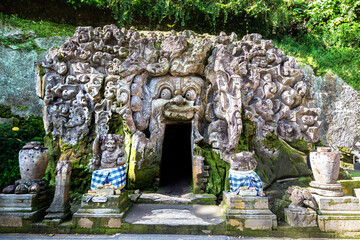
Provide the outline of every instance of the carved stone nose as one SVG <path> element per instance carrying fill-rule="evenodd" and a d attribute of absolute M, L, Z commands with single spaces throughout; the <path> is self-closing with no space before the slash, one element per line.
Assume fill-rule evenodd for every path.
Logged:
<path fill-rule="evenodd" d="M 185 103 L 185 99 L 180 95 L 178 95 L 176 96 L 171 101 L 171 103 L 175 104 L 179 106 L 184 104 Z"/>

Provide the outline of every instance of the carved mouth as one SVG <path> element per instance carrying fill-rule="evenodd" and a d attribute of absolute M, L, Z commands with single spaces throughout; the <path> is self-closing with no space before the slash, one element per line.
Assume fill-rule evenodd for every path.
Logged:
<path fill-rule="evenodd" d="M 165 109 L 163 113 L 166 119 L 170 120 L 183 121 L 188 121 L 193 119 L 194 115 L 194 114 L 198 109 L 198 107 L 182 106 L 181 107 L 172 105 L 170 106 L 165 108 Z"/>

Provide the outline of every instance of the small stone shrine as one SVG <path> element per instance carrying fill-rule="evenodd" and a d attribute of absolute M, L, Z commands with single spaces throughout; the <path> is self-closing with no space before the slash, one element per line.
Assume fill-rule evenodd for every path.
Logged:
<path fill-rule="evenodd" d="M 277 217 L 269 209 L 268 199 L 263 192 L 261 181 L 259 177 L 254 171 L 256 167 L 257 163 L 251 152 L 244 152 L 235 154 L 231 158 L 230 175 L 229 173 L 230 185 L 230 192 L 224 192 L 222 206 L 228 224 L 241 230 L 248 229 L 267 229 L 271 230 L 277 227 Z"/>
<path fill-rule="evenodd" d="M 50 205 L 52 197 L 52 192 L 47 187 L 47 183 L 43 178 L 48 162 L 48 150 L 38 142 L 29 142 L 19 151 L 19 162 L 21 179 L 16 181 L 14 185 L 7 186 L 0 195 L 0 227 L 13 228 L 24 228 L 29 227 L 32 222 L 42 219 L 45 215 L 45 211 Z"/>
<path fill-rule="evenodd" d="M 310 153 L 310 160 L 312 169 L 313 169 L 315 181 L 310 183 L 310 190 L 313 194 L 318 206 L 318 225 L 321 231 L 360 231 L 360 209 L 359 198 L 350 196 L 344 196 L 341 185 L 337 182 L 340 164 L 340 153 L 331 151 L 331 148 L 318 148 L 316 152 Z"/>
<path fill-rule="evenodd" d="M 87 194 L 83 195 L 81 202 L 81 207 L 73 216 L 73 225 L 80 228 L 106 227 L 104 228 L 120 228 L 124 214 L 130 206 L 130 202 L 127 193 L 123 191 L 126 183 L 126 157 L 123 147 L 124 141 L 121 135 L 108 134 L 96 139 L 93 144 L 94 157 L 90 161 L 90 167 L 93 171 L 91 183 L 91 189 Z"/>

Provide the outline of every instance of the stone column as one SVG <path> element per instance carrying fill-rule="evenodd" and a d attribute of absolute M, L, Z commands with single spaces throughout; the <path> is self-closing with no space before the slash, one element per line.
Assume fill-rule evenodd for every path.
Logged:
<path fill-rule="evenodd" d="M 50 207 L 46 211 L 48 214 L 44 217 L 47 219 L 57 219 L 64 220 L 67 216 L 71 214 L 70 210 L 69 197 L 69 188 L 70 180 L 71 176 L 72 166 L 70 161 L 58 161 L 56 169 L 56 185 L 54 198 L 52 203 Z"/>

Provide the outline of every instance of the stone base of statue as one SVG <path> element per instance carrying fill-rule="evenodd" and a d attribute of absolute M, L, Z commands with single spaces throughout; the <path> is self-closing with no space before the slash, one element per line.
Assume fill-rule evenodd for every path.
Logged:
<path fill-rule="evenodd" d="M 309 190 L 312 194 L 316 194 L 321 196 L 332 197 L 340 197 L 344 196 L 343 187 L 340 183 L 328 184 L 327 184 L 314 181 L 310 182 L 310 184 L 311 188 Z"/>
<path fill-rule="evenodd" d="M 291 203 L 289 207 L 284 209 L 285 216 L 285 220 L 290 226 L 295 227 L 317 227 L 317 212 L 312 209 L 303 207 L 295 206 L 295 205 Z"/>
<path fill-rule="evenodd" d="M 317 202 L 319 210 L 318 211 L 318 225 L 321 231 L 326 231 L 324 232 L 333 231 L 339 232 L 348 231 L 360 231 L 360 209 L 359 198 L 354 197 L 350 196 L 336 197 L 326 197 L 313 194 L 313 195 Z"/>
<path fill-rule="evenodd" d="M 0 194 L 0 228 L 9 228 L 13 227 L 20 228 L 29 227 L 31 223 L 39 220 L 43 218 L 46 213 L 45 211 L 49 206 L 51 202 L 52 198 L 52 192 L 49 190 L 43 190 L 36 194 Z"/>
<path fill-rule="evenodd" d="M 77 228 L 120 228 L 122 224 L 122 219 L 127 211 L 131 205 L 131 203 L 128 197 L 128 193 L 126 191 L 119 195 L 97 196 L 93 196 L 83 195 L 81 203 L 81 207 L 73 216 L 73 226 Z"/>
<path fill-rule="evenodd" d="M 250 196 L 243 196 L 235 195 L 232 193 L 227 192 L 223 192 L 223 200 L 221 204 L 224 214 L 226 218 L 226 224 L 235 228 L 242 231 L 246 229 L 257 230 L 269 230 L 277 228 L 277 220 L 276 215 L 272 213 L 269 209 L 268 197 Z"/>

